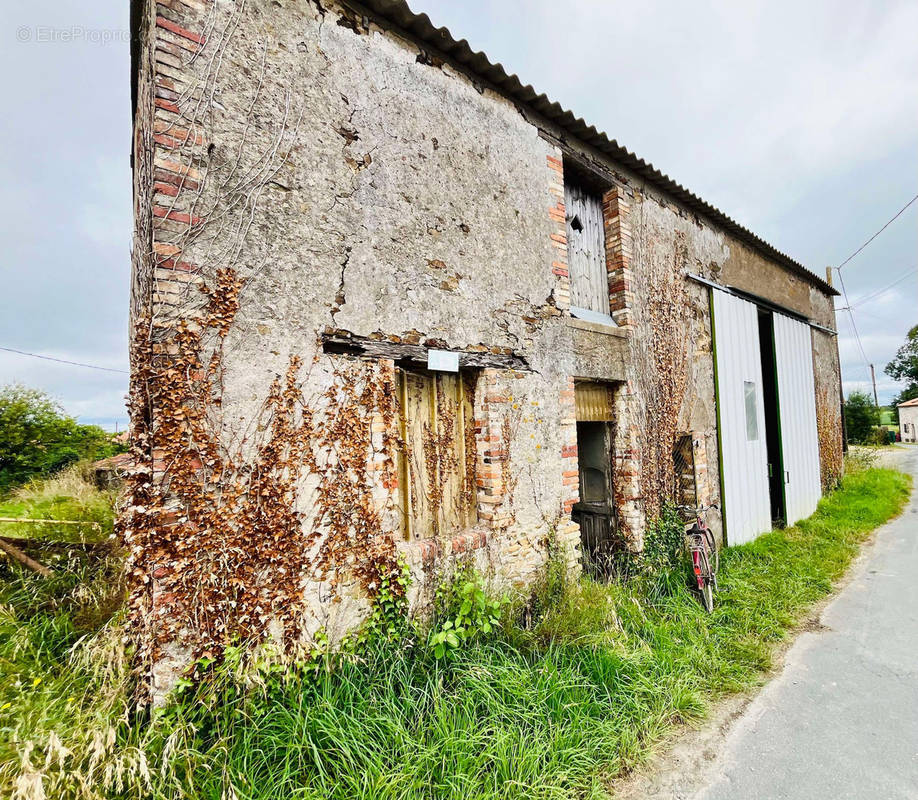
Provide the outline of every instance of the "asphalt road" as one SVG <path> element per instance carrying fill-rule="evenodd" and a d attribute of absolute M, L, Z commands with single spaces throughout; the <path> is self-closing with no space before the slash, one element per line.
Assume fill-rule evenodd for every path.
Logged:
<path fill-rule="evenodd" d="M 708 786 L 692 795 L 697 800 L 821 800 L 918 798 L 918 489 L 902 516 L 880 529 L 869 553 L 856 567 L 852 580 L 823 612 L 819 630 L 803 634 L 787 653 L 785 669 L 748 707 L 730 731 Z M 918 448 L 900 466 L 918 479 Z"/>

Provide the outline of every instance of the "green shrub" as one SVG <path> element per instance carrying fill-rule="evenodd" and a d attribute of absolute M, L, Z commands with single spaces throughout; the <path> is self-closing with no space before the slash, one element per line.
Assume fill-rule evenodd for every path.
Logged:
<path fill-rule="evenodd" d="M 373 600 L 373 607 L 370 615 L 365 624 L 360 638 L 361 642 L 381 640 L 389 642 L 399 642 L 415 632 L 407 614 L 409 613 L 407 592 L 411 582 L 410 568 L 405 560 L 400 558 L 392 571 L 381 575 L 377 592 Z"/>
<path fill-rule="evenodd" d="M 848 396 L 844 404 L 844 412 L 847 437 L 850 442 L 859 443 L 875 442 L 875 430 L 880 422 L 879 410 L 870 396 L 863 392 L 853 391 Z"/>
<path fill-rule="evenodd" d="M 886 427 L 879 426 L 873 429 L 872 429 L 865 443 L 877 446 L 885 446 L 890 444 L 895 441 L 893 432 L 892 434 Z"/>
<path fill-rule="evenodd" d="M 436 593 L 434 623 L 429 632 L 428 644 L 437 660 L 453 654 L 461 647 L 491 633 L 499 623 L 505 600 L 491 597 L 487 593 L 482 576 L 470 567 L 463 567 L 449 580 L 439 586 Z"/>
<path fill-rule="evenodd" d="M 663 589 L 675 580 L 680 580 L 685 567 L 685 526 L 679 511 L 673 503 L 663 503 L 659 516 L 654 520 L 649 520 L 644 533 L 643 550 L 637 553 L 631 550 L 629 544 L 621 534 L 617 534 L 619 538 L 605 557 L 605 563 L 598 573 L 618 582 L 626 582 L 637 579 L 654 584 Z"/>
<path fill-rule="evenodd" d="M 114 441 L 112 436 L 97 426 L 82 425 L 64 414 L 60 405 L 44 392 L 19 385 L 0 387 L 0 494 L 36 476 L 47 476 L 69 465 L 84 459 L 95 460 L 108 457 L 124 450 L 124 446 Z"/>
<path fill-rule="evenodd" d="M 665 503 L 662 507 L 659 517 L 648 524 L 644 538 L 643 564 L 646 571 L 656 573 L 674 570 L 683 566 L 685 550 L 685 524 L 678 509 L 672 503 Z"/>

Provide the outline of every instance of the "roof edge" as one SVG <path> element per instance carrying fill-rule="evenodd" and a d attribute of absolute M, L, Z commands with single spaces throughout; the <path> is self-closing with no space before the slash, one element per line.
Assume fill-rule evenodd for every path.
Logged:
<path fill-rule="evenodd" d="M 346 5 L 356 9 L 365 9 L 416 40 L 435 48 L 469 73 L 484 80 L 498 92 L 557 126 L 584 144 L 594 148 L 625 168 L 638 175 L 686 207 L 707 218 L 743 243 L 812 284 L 829 296 L 839 296 L 837 290 L 801 263 L 795 260 L 696 195 L 643 159 L 580 118 L 529 85 L 523 85 L 517 75 L 507 73 L 500 63 L 492 63 L 484 52 L 473 50 L 465 39 L 457 41 L 446 27 L 434 27 L 427 14 L 415 14 L 404 0 L 340 0 Z"/>
<path fill-rule="evenodd" d="M 625 168 L 638 175 L 688 208 L 707 218 L 743 243 L 812 284 L 829 296 L 838 296 L 839 292 L 827 282 L 810 270 L 684 187 L 598 130 L 529 85 L 524 86 L 515 74 L 508 74 L 500 63 L 493 64 L 484 53 L 473 51 L 466 40 L 456 40 L 447 28 L 434 26 L 427 15 L 414 13 L 404 0 L 340 0 L 344 5 L 367 10 L 414 39 L 433 47 L 468 72 L 484 80 L 498 92 L 557 126 L 584 144 L 594 148 Z M 139 30 L 144 0 L 130 0 L 132 118 L 136 114 Z"/>

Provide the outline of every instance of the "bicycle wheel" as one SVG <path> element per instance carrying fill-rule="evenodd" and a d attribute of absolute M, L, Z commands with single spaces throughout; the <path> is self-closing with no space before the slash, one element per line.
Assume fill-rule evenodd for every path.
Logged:
<path fill-rule="evenodd" d="M 712 613 L 714 605 L 713 600 L 713 587 L 710 579 L 706 579 L 703 592 L 704 605 L 708 613 Z"/>

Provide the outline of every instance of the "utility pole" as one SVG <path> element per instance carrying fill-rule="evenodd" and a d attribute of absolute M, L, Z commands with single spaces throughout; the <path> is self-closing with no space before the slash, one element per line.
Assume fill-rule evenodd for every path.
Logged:
<path fill-rule="evenodd" d="M 841 367 L 836 338 L 835 342 L 836 354 L 839 372 L 839 391 L 840 415 L 843 453 L 848 454 L 848 441 L 847 428 L 845 414 L 845 401 L 843 388 L 841 378 Z M 832 275 L 834 267 L 830 266 L 826 266 L 826 282 L 833 287 L 833 280 Z M 832 318 L 834 324 L 837 329 L 834 301 L 833 302 L 832 309 L 833 313 Z"/>
<path fill-rule="evenodd" d="M 883 430 L 883 436 L 886 437 L 887 433 L 885 428 L 882 424 L 882 419 L 878 399 L 876 386 L 875 371 L 874 366 L 871 362 L 870 369 L 875 405 L 878 416 L 877 433 Z M 888 443 L 888 440 L 884 438 L 883 443 L 884 444 Z"/>

